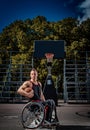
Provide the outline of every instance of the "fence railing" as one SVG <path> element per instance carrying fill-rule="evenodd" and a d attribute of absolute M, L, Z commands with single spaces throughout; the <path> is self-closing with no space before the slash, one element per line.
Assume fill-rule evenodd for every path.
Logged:
<path fill-rule="evenodd" d="M 83 52 L 84 58 L 82 57 L 79 59 L 65 59 L 64 62 L 64 84 L 63 82 L 64 86 L 64 100 L 65 102 L 69 102 L 71 100 L 75 100 L 76 102 L 80 101 L 79 102 L 81 101 L 82 102 L 86 101 L 84 102 L 90 102 L 90 52 Z"/>
<path fill-rule="evenodd" d="M 24 63 L 23 59 L 20 59 L 20 62 L 15 61 L 16 60 L 12 58 L 14 57 L 12 56 L 16 56 L 18 53 L 19 52 L 8 51 L 10 52 L 4 51 L 0 51 L 0 100 L 1 102 L 14 101 L 14 102 L 17 101 L 24 99 L 25 98 L 17 94 L 17 90 L 21 84 L 23 81 L 24 83 L 24 81 L 29 79 L 29 74 L 32 67 L 32 59 L 29 61 L 25 61 Z M 14 61 L 13 63 L 13 59 Z"/>

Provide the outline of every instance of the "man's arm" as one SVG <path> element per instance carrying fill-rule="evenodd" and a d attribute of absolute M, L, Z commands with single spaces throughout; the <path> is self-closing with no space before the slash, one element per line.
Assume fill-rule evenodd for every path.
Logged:
<path fill-rule="evenodd" d="M 32 84 L 31 84 L 27 81 L 25 82 L 21 85 L 17 91 L 17 93 L 18 93 L 23 96 L 30 98 L 32 98 L 34 96 L 34 92 L 32 88 L 32 86 Z M 30 90 L 32 91 L 28 92 L 24 90 L 28 87 L 30 87 L 32 89 Z"/>

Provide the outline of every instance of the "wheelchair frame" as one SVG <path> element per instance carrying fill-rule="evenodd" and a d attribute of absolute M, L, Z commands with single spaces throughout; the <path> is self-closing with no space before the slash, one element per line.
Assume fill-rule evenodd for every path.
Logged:
<path fill-rule="evenodd" d="M 24 128 L 30 129 L 34 129 L 39 127 L 44 128 L 50 128 L 55 127 L 60 124 L 58 123 L 60 122 L 49 122 L 45 119 L 46 115 L 46 105 L 45 107 L 42 103 L 34 101 L 35 102 L 32 101 L 30 102 L 29 102 L 23 107 L 21 115 L 21 121 Z M 55 115 L 53 113 L 52 118 L 51 120 L 55 119 Z"/>

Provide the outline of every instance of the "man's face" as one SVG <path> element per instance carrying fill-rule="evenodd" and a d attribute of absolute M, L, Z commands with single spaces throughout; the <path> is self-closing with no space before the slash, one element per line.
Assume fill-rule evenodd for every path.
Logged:
<path fill-rule="evenodd" d="M 37 80 L 37 75 L 38 77 L 37 71 L 31 71 L 30 75 L 31 79 L 36 80 Z"/>

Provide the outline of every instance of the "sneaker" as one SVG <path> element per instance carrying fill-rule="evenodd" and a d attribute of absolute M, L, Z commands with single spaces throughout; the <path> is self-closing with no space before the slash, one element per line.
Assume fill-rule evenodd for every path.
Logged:
<path fill-rule="evenodd" d="M 51 122 L 51 124 L 59 124 L 59 120 L 57 119 L 52 119 Z"/>

